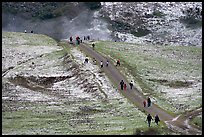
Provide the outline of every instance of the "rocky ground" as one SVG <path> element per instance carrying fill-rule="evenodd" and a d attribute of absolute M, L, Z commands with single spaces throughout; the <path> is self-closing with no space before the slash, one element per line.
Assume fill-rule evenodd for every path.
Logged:
<path fill-rule="evenodd" d="M 202 14 L 201 16 L 202 8 L 202 3 L 198 2 L 133 2 L 129 3 L 121 2 L 104 2 L 103 7 L 100 12 L 102 17 L 107 17 L 112 23 L 117 25 L 115 29 L 115 35 L 124 41 L 129 42 L 149 43 L 165 45 L 173 45 L 196 46 L 202 46 L 202 26 L 201 24 L 196 27 L 192 28 L 188 26 L 179 20 L 187 15 L 186 10 L 192 7 L 192 10 L 199 9 L 198 16 L 194 17 L 202 21 Z"/>

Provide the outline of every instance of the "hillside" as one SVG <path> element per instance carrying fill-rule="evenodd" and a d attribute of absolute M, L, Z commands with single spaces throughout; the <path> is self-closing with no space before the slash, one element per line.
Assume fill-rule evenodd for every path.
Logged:
<path fill-rule="evenodd" d="M 77 48 L 69 45 L 65 42 L 57 42 L 51 38 L 44 35 L 26 33 L 6 32 L 2 32 L 2 106 L 2 134 L 22 135 L 33 134 L 45 134 L 49 135 L 54 134 L 71 135 L 84 134 L 114 134 L 118 135 L 125 134 L 137 134 L 141 132 L 143 134 L 180 134 L 170 131 L 162 122 L 159 128 L 149 130 L 145 121 L 146 115 L 133 105 L 116 90 L 114 85 L 109 80 L 105 74 L 100 70 L 99 66 L 93 63 L 91 58 L 89 58 L 90 62 L 88 64 L 84 64 L 84 60 L 87 56 Z M 156 125 L 152 123 L 152 128 L 156 127 Z"/>
<path fill-rule="evenodd" d="M 133 105 L 116 90 L 116 85 L 112 84 L 103 71 L 101 71 L 98 65 L 94 64 L 91 58 L 88 64 L 84 64 L 84 58 L 89 57 L 74 46 L 70 46 L 65 42 L 57 42 L 51 38 L 43 35 L 28 33 L 3 32 L 2 39 L 2 117 L 2 133 L 5 134 L 91 134 L 172 134 L 181 134 L 174 131 L 169 131 L 163 121 L 158 128 L 155 124 L 152 124 L 152 128 L 148 129 L 147 124 L 143 121 L 146 119 L 146 115 Z M 200 66 L 193 66 L 197 69 L 191 73 L 185 73 L 187 77 L 196 76 L 188 89 L 192 101 L 197 98 L 197 102 L 192 105 L 187 104 L 185 100 L 168 104 L 164 98 L 164 93 L 156 94 L 145 89 L 144 85 L 134 78 L 137 88 L 141 88 L 141 92 L 150 95 L 155 103 L 174 113 L 186 112 L 186 109 L 195 109 L 200 107 L 200 101 L 202 84 L 202 80 L 200 76 Z M 96 50 L 103 49 L 103 45 L 106 46 L 107 54 L 110 52 L 109 47 L 113 53 L 114 45 L 117 51 L 122 51 L 125 55 L 119 52 L 123 66 L 126 61 L 124 57 L 128 55 L 122 50 L 117 50 L 118 46 L 122 46 L 124 43 L 112 43 L 107 42 L 96 42 Z M 159 91 L 161 86 L 158 82 L 159 79 L 155 78 L 151 71 L 146 77 L 143 71 L 138 68 L 140 67 L 137 63 L 139 75 L 143 78 L 145 84 L 147 77 L 150 81 L 148 85 L 152 85 L 151 80 Z M 168 100 L 181 98 L 185 99 L 185 94 L 178 94 L 172 98 L 171 94 L 168 90 L 167 96 Z M 135 51 L 144 50 L 144 46 L 132 45 L 130 43 L 129 47 L 132 52 L 135 52 L 130 48 L 139 48 Z M 190 53 L 188 56 L 193 59 L 191 63 L 196 64 L 195 59 L 199 65 L 200 56 L 195 57 Z M 162 52 L 160 53 L 171 52 L 171 48 L 162 49 L 165 47 L 160 47 Z M 199 56 L 200 50 L 192 47 L 188 51 L 194 51 Z M 141 66 L 149 59 L 141 60 L 138 55 L 136 60 L 140 61 Z M 175 92 L 183 93 L 180 87 L 173 87 Z M 191 122 L 196 123 L 202 118 L 200 115 Z M 134 70 L 131 74 L 127 74 L 128 78 L 132 79 L 131 75 L 136 76 Z M 171 79 L 164 83 L 168 85 L 172 84 Z M 178 106 L 176 111 L 169 106 Z M 166 55 L 166 61 L 172 62 Z M 132 67 L 131 62 L 126 68 Z M 182 77 L 180 77 L 177 82 L 181 81 Z M 175 54 L 180 52 L 178 48 Z M 188 61 L 181 57 L 183 61 Z M 192 95 L 192 91 L 196 92 Z M 182 104 L 179 108 L 178 104 Z M 112 45 L 111 48 L 107 45 Z M 159 57 L 159 54 L 154 55 Z M 186 86 L 183 85 L 186 91 Z M 123 71 L 121 73 L 127 73 Z"/>
<path fill-rule="evenodd" d="M 32 30 L 36 33 L 46 34 L 57 39 L 66 39 L 72 36 L 78 35 L 81 37 L 90 35 L 92 39 L 99 40 L 97 39 L 104 40 L 123 41 L 127 42 L 145 44 L 154 44 L 178 46 L 202 46 L 202 2 L 100 2 L 59 2 L 21 2 L 17 3 L 13 2 L 4 2 L 2 5 L 2 29 L 5 31 L 13 31 L 22 32 L 26 29 L 28 32 Z"/>

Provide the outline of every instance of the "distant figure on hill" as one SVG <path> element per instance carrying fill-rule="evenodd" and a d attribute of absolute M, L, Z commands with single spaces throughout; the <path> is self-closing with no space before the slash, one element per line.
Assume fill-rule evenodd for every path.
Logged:
<path fill-rule="evenodd" d="M 79 45 L 80 43 L 80 39 L 78 35 L 76 38 L 76 45 Z"/>
<path fill-rule="evenodd" d="M 147 117 L 148 125 L 150 128 L 151 120 L 153 120 L 151 115 L 149 113 Z"/>
<path fill-rule="evenodd" d="M 86 56 L 85 61 L 84 63 L 88 63 L 88 58 Z"/>
<path fill-rule="evenodd" d="M 143 106 L 146 107 L 146 101 L 144 99 L 143 104 Z"/>
<path fill-rule="evenodd" d="M 106 66 L 107 67 L 108 67 L 109 61 L 107 59 Z"/>
<path fill-rule="evenodd" d="M 101 69 L 103 66 L 103 61 L 101 61 Z"/>
<path fill-rule="evenodd" d="M 118 58 L 116 65 L 117 67 L 119 65 L 120 67 L 120 60 Z"/>
<path fill-rule="evenodd" d="M 92 45 L 93 50 L 94 50 L 95 44 L 93 42 Z"/>
<path fill-rule="evenodd" d="M 126 83 L 124 83 L 124 91 L 126 91 Z"/>
<path fill-rule="evenodd" d="M 27 30 L 25 29 L 24 33 L 27 33 Z"/>
<path fill-rule="evenodd" d="M 147 107 L 150 107 L 151 105 L 151 100 L 149 96 L 147 99 Z"/>
<path fill-rule="evenodd" d="M 93 58 L 93 63 L 96 64 L 96 60 L 97 59 Z"/>
<path fill-rule="evenodd" d="M 129 84 L 131 89 L 132 89 L 133 85 L 133 81 L 132 80 Z"/>
<path fill-rule="evenodd" d="M 160 120 L 158 116 L 159 115 L 155 115 L 155 122 L 158 126 L 158 123 Z"/>
<path fill-rule="evenodd" d="M 31 30 L 31 33 L 33 33 L 33 30 Z"/>
<path fill-rule="evenodd" d="M 122 91 L 124 86 L 124 81 L 122 79 L 120 83 L 121 89 Z"/>

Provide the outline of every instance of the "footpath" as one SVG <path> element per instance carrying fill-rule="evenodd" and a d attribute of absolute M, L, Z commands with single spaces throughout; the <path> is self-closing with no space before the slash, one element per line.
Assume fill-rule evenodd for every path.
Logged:
<path fill-rule="evenodd" d="M 161 108 L 155 104 L 153 104 L 149 107 L 144 107 L 143 105 L 143 101 L 147 99 L 146 98 L 143 94 L 139 92 L 135 86 L 133 86 L 133 89 L 130 89 L 129 86 L 129 81 L 117 70 L 116 66 L 109 61 L 109 63 L 108 67 L 105 66 L 107 59 L 107 58 L 101 55 L 101 54 L 94 50 L 89 46 L 84 43 L 82 43 L 78 46 L 80 50 L 81 50 L 87 55 L 92 58 L 95 58 L 98 64 L 100 65 L 100 62 L 103 61 L 103 67 L 101 68 L 102 70 L 109 78 L 114 84 L 119 86 L 120 81 L 122 80 L 127 84 L 127 88 L 126 91 L 121 91 L 120 89 L 121 94 L 127 98 L 131 102 L 136 105 L 139 109 L 147 114 L 152 114 L 150 115 L 154 117 L 157 114 L 159 116 L 160 120 L 166 123 L 168 127 L 172 129 L 185 135 L 200 135 L 202 134 L 202 130 L 199 129 L 188 124 L 188 121 L 190 116 L 188 114 L 188 117 L 182 116 L 184 117 L 180 116 L 181 115 L 175 117 L 171 115 Z M 202 112 L 202 108 L 195 112 L 197 113 Z"/>

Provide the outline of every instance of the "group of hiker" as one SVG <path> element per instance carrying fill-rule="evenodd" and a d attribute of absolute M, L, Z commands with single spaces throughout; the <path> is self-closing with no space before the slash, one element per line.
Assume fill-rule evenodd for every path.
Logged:
<path fill-rule="evenodd" d="M 147 99 L 147 102 L 145 99 L 143 102 L 144 107 L 146 107 L 146 103 L 147 103 L 147 107 L 150 107 L 151 105 L 151 100 L 149 96 Z M 120 89 L 126 91 L 126 83 L 122 80 L 121 79 L 120 85 Z M 150 126 L 151 120 L 153 120 L 150 114 L 148 114 L 147 118 L 149 128 Z M 158 123 L 160 120 L 157 114 L 155 117 L 155 122 L 158 126 Z M 133 81 L 132 81 L 128 84 L 130 85 L 130 89 L 132 89 L 133 85 Z"/>
<path fill-rule="evenodd" d="M 27 30 L 25 28 L 24 33 L 27 33 Z M 30 33 L 33 33 L 33 30 L 31 30 Z"/>
<path fill-rule="evenodd" d="M 126 90 L 127 86 L 125 82 L 122 80 L 121 79 L 120 86 L 121 90 L 127 91 Z M 134 88 L 133 87 L 133 81 L 132 81 L 128 84 L 130 85 L 130 89 Z"/>
<path fill-rule="evenodd" d="M 108 67 L 109 63 L 108 59 L 106 62 L 106 67 Z M 101 68 L 103 67 L 103 61 L 100 62 Z"/>
<path fill-rule="evenodd" d="M 76 41 L 76 45 L 80 45 L 81 42 L 82 44 L 82 39 L 78 36 L 76 36 L 75 43 Z M 73 39 L 72 35 L 71 37 L 70 35 L 69 42 L 70 44 L 74 44 Z M 90 40 L 90 36 L 84 36 L 84 42 L 86 40 Z"/>
<path fill-rule="evenodd" d="M 152 116 L 149 114 L 148 113 L 146 121 L 147 119 L 148 122 L 148 127 L 150 127 L 151 121 L 152 120 L 153 120 Z M 160 120 L 158 114 L 157 116 L 156 114 L 154 119 L 156 124 L 158 125 L 158 123 Z"/>
<path fill-rule="evenodd" d="M 150 108 L 149 107 L 151 106 L 151 100 L 149 96 L 146 101 L 145 99 L 143 102 L 144 109 L 146 107 Z M 127 89 L 127 85 L 124 80 L 121 80 L 120 83 L 120 89 L 124 91 L 128 90 Z M 152 116 L 149 114 L 148 113 L 147 119 L 148 123 L 148 128 L 149 126 L 150 128 L 151 120 L 153 120 Z M 158 125 L 158 123 L 160 120 L 158 114 L 157 116 L 156 114 L 154 119 L 156 124 Z M 132 91 L 133 88 L 133 82 L 132 80 L 129 82 L 129 86 Z M 120 62 L 119 58 L 116 62 L 116 67 L 119 66 L 120 66 Z M 102 69 L 103 67 L 103 61 L 101 59 L 100 65 Z M 109 63 L 108 58 L 106 61 L 106 67 L 108 67 Z M 94 65 L 96 63 L 96 59 L 94 58 L 93 57 L 93 61 Z M 88 59 L 86 56 L 85 63 L 88 63 Z M 93 42 L 92 44 L 93 50 L 95 46 L 95 45 Z"/>

